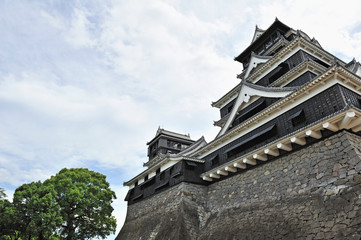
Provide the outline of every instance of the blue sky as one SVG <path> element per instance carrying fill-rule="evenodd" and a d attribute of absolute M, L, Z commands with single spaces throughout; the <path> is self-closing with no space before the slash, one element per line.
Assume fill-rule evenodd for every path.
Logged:
<path fill-rule="evenodd" d="M 10 197 L 17 187 L 24 183 L 46 179 L 55 174 L 62 168 L 83 167 L 105 174 L 118 198 L 114 203 L 114 214 L 118 220 L 118 232 L 126 215 L 126 205 L 123 200 L 127 190 L 121 184 L 143 170 L 142 165 L 146 160 L 146 142 L 153 138 L 158 126 L 181 133 L 189 133 L 194 140 L 204 135 L 207 141 L 211 141 L 219 130 L 212 122 L 220 117 L 218 111 L 209 105 L 238 83 L 236 77 L 242 70 L 241 64 L 232 60 L 250 43 L 256 23 L 261 28 L 267 28 L 277 17 L 284 23 L 295 29 L 301 29 L 311 37 L 315 37 L 325 49 L 348 62 L 354 57 L 361 61 L 361 6 L 358 1 L 348 1 L 340 7 L 339 1 L 184 1 L 179 0 L 161 1 L 59 1 L 36 1 L 0 0 L 0 184 Z"/>

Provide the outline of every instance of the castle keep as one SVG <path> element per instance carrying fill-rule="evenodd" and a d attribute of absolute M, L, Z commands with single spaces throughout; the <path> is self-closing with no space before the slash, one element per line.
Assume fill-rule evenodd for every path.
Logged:
<path fill-rule="evenodd" d="M 189 135 L 183 135 L 159 128 L 155 136 L 148 144 L 149 161 L 144 164 L 146 170 L 124 183 L 129 189 L 126 199 L 128 206 L 126 222 L 116 239 L 361 239 L 361 66 L 356 60 L 346 63 L 324 50 L 318 41 L 299 30 L 294 30 L 276 19 L 268 29 L 263 30 L 256 27 L 251 44 L 234 59 L 243 65 L 243 71 L 237 76 L 240 83 L 211 105 L 220 109 L 220 119 L 213 124 L 221 129 L 215 139 L 208 143 L 202 138 L 193 141 Z"/>

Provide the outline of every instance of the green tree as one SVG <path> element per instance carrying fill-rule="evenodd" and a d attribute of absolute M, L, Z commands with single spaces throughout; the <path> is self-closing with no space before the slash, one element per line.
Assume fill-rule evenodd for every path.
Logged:
<path fill-rule="evenodd" d="M 16 225 L 14 218 L 15 209 L 12 203 L 5 199 L 6 197 L 5 190 L 2 188 L 0 188 L 0 240 L 10 240 L 19 239 L 19 234 L 20 232 L 16 230 L 17 223 Z"/>
<path fill-rule="evenodd" d="M 53 238 L 53 233 L 60 227 L 62 220 L 60 213 L 60 209 L 55 200 L 56 193 L 53 186 L 49 185 L 45 185 L 39 181 L 37 182 L 33 182 L 29 184 L 24 184 L 15 190 L 13 202 L 14 208 L 14 216 L 18 226 L 16 227 L 21 230 L 22 239 L 36 239 L 41 240 Z"/>
<path fill-rule="evenodd" d="M 81 168 L 74 169 L 63 169 L 57 174 L 44 182 L 45 185 L 54 186 L 56 193 L 56 200 L 61 209 L 60 210 L 63 221 L 60 231 L 60 235 L 67 240 L 71 240 L 92 239 L 98 237 L 104 238 L 108 235 L 115 232 L 116 226 L 116 220 L 112 215 L 113 208 L 111 204 L 116 197 L 115 193 L 109 188 L 109 184 L 106 180 L 106 176 L 96 172 Z"/>
<path fill-rule="evenodd" d="M 4 200 L 6 198 L 5 189 L 1 188 L 0 188 L 0 201 Z"/>

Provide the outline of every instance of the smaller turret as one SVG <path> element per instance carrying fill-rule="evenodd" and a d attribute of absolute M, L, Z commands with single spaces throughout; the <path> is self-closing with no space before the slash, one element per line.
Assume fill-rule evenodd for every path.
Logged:
<path fill-rule="evenodd" d="M 148 147 L 148 155 L 149 161 L 151 160 L 155 157 L 160 154 L 175 154 L 185 149 L 193 143 L 195 142 L 195 141 L 191 139 L 189 134 L 181 134 L 165 130 L 159 127 L 156 133 L 156 135 L 151 141 L 147 143 Z"/>

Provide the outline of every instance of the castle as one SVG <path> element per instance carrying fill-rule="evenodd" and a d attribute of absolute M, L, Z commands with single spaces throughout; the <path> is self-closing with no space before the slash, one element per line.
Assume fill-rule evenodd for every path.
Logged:
<path fill-rule="evenodd" d="M 149 161 L 143 164 L 147 169 L 123 184 L 130 187 L 125 200 L 129 203 L 126 221 L 116 239 L 361 239 L 361 65 L 356 60 L 346 63 L 324 50 L 318 41 L 299 30 L 294 30 L 277 19 L 265 30 L 256 27 L 251 43 L 235 60 L 243 64 L 243 71 L 237 76 L 241 82 L 211 105 L 220 109 L 220 119 L 213 123 L 221 129 L 215 139 L 208 143 L 202 138 L 193 141 L 189 135 L 183 135 L 159 128 L 154 138 L 147 143 Z"/>

